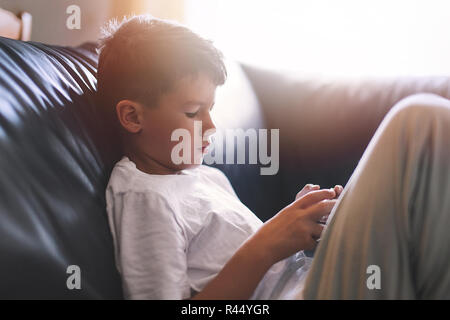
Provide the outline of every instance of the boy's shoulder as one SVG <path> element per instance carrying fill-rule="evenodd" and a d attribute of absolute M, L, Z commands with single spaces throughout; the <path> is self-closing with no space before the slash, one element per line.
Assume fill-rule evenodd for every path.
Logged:
<path fill-rule="evenodd" d="M 198 167 L 199 170 L 203 170 L 203 171 L 212 175 L 218 175 L 223 176 L 224 174 L 220 169 L 213 167 L 209 165 L 208 165 L 203 164 Z"/>
<path fill-rule="evenodd" d="M 152 183 L 152 180 L 156 180 L 152 175 L 148 175 L 145 173 L 138 170 L 135 165 L 128 157 L 124 156 L 121 160 L 116 163 L 111 173 L 108 184 L 107 189 L 115 193 L 140 192 L 156 192 L 163 187 L 162 181 Z"/>
<path fill-rule="evenodd" d="M 182 175 L 154 175 L 148 174 L 137 169 L 135 164 L 128 157 L 124 156 L 121 160 L 116 163 L 111 173 L 108 184 L 107 189 L 111 189 L 115 193 L 138 192 L 159 192 L 165 194 L 170 194 L 174 189 L 183 188 L 183 184 L 189 183 L 189 181 L 194 182 L 198 176 L 208 177 L 210 181 L 221 184 L 227 183 L 228 179 L 222 171 L 216 168 L 203 164 L 191 169 L 184 169 Z M 195 179 L 190 179 L 191 177 Z"/>

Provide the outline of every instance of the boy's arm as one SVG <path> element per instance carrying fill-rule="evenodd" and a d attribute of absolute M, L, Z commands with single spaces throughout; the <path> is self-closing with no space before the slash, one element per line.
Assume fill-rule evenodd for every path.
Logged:
<path fill-rule="evenodd" d="M 205 286 L 203 290 L 190 299 L 195 300 L 207 300 L 211 299 L 218 300 L 245 300 L 250 298 L 259 283 L 269 268 L 273 265 L 274 261 L 253 237 L 251 237 L 244 243 L 226 264 L 219 274 Z"/>
<path fill-rule="evenodd" d="M 321 217 L 328 215 L 335 204 L 336 190 L 332 189 L 314 190 L 315 188 L 304 187 L 310 190 L 283 209 L 267 222 L 252 236 L 243 244 L 227 263 L 218 275 L 200 292 L 190 299 L 242 300 L 249 299 L 265 274 L 272 265 L 300 250 L 313 250 L 317 244 L 316 239 L 320 238 L 323 228 L 318 222 Z"/>

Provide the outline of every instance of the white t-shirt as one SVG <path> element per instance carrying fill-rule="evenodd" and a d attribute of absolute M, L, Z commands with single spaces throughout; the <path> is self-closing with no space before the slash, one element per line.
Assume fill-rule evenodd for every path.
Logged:
<path fill-rule="evenodd" d="M 107 213 L 115 248 L 116 265 L 122 277 L 125 299 L 184 299 L 192 296 L 191 290 L 201 291 L 209 281 L 213 279 L 248 237 L 255 233 L 263 223 L 259 218 L 240 201 L 226 176 L 218 169 L 202 165 L 170 175 L 154 175 L 140 171 L 128 157 L 123 156 L 113 169 L 106 191 Z M 299 272 L 298 266 L 310 260 L 301 259 L 300 253 L 279 262 L 271 267 L 262 280 L 253 294 L 252 299 L 285 298 L 296 298 L 299 279 L 303 279 L 305 272 Z"/>

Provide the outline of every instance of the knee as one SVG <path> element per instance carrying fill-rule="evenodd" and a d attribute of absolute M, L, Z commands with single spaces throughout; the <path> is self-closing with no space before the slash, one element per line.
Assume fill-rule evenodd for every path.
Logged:
<path fill-rule="evenodd" d="M 424 93 L 420 94 L 415 94 L 404 98 L 394 105 L 386 116 L 388 122 L 392 124 L 399 124 L 403 126 L 407 124 L 411 124 L 417 129 L 428 127 L 435 125 L 438 123 L 444 122 L 450 127 L 450 100 L 434 94 Z"/>

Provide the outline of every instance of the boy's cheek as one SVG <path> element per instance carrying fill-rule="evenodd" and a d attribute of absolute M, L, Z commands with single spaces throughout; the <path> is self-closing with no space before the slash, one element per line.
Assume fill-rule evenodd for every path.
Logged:
<path fill-rule="evenodd" d="M 169 167 L 176 169 L 185 169 L 197 165 L 202 164 L 204 155 L 201 149 L 203 141 L 199 131 L 198 137 L 194 137 L 194 130 L 189 130 L 192 128 L 186 128 L 176 131 L 178 128 L 162 128 L 162 126 L 157 127 L 156 124 L 153 128 L 149 128 L 144 134 L 145 145 L 146 153 L 157 160 L 161 163 Z M 195 143 L 195 139 L 197 139 L 197 146 Z"/>

